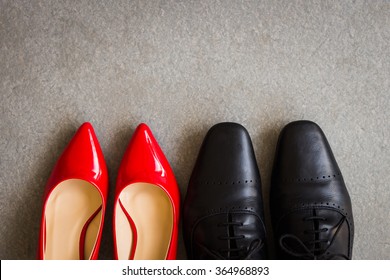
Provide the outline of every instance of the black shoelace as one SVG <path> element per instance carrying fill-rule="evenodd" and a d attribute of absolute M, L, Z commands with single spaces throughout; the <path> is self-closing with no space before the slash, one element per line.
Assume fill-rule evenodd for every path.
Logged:
<path fill-rule="evenodd" d="M 336 259 L 349 259 L 347 255 L 341 254 L 333 254 L 328 251 L 335 239 L 339 231 L 340 225 L 344 222 L 345 218 L 344 216 L 337 225 L 337 229 L 331 240 L 327 239 L 320 239 L 319 234 L 323 232 L 327 232 L 329 228 L 319 228 L 320 221 L 326 221 L 326 218 L 319 216 L 315 215 L 315 209 L 314 211 L 314 215 L 307 217 L 302 220 L 307 221 L 313 221 L 316 225 L 314 230 L 308 230 L 304 231 L 304 234 L 314 234 L 315 239 L 307 242 L 309 245 L 313 245 L 311 249 L 300 239 L 296 236 L 292 234 L 285 234 L 280 237 L 279 242 L 280 247 L 288 254 L 294 257 L 301 259 L 327 260 Z M 289 241 L 293 241 L 296 245 L 294 249 L 288 246 Z M 325 244 L 325 249 L 322 248 L 321 244 Z"/>
<path fill-rule="evenodd" d="M 213 259 L 250 259 L 251 256 L 260 250 L 261 250 L 264 244 L 260 239 L 255 239 L 250 242 L 249 246 L 245 246 L 237 247 L 237 240 L 245 239 L 246 237 L 243 235 L 235 235 L 236 228 L 243 226 L 243 223 L 233 221 L 231 212 L 228 215 L 228 221 L 217 225 L 219 227 L 226 227 L 228 234 L 219 236 L 218 239 L 222 240 L 226 240 L 227 247 L 217 250 L 213 250 L 202 246 L 206 253 L 210 255 Z"/>

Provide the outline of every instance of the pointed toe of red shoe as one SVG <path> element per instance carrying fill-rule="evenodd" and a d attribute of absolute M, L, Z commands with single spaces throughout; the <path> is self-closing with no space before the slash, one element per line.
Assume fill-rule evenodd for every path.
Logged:
<path fill-rule="evenodd" d="M 103 225 L 104 215 L 108 189 L 108 176 L 103 154 L 91 123 L 84 123 L 77 131 L 58 160 L 52 171 L 44 193 L 38 253 L 38 259 L 97 259 Z"/>
<path fill-rule="evenodd" d="M 179 212 L 180 196 L 175 177 L 169 163 L 149 128 L 146 124 L 140 124 L 135 131 L 124 155 L 118 173 L 115 195 L 113 228 L 114 232 L 114 244 L 115 258 L 120 259 L 176 259 Z"/>
<path fill-rule="evenodd" d="M 175 180 L 172 170 L 165 156 L 153 135 L 150 129 L 147 125 L 142 123 L 136 129 L 128 146 L 122 161 L 118 174 L 118 178 L 117 185 L 119 188 L 126 185 L 130 182 L 141 181 L 152 182 L 160 185 L 164 188 L 171 186 L 171 180 Z"/>

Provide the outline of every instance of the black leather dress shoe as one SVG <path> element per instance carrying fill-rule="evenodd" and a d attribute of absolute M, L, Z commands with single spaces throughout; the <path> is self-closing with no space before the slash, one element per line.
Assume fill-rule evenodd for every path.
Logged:
<path fill-rule="evenodd" d="M 351 201 L 341 173 L 324 133 L 318 125 L 309 121 L 297 121 L 289 124 L 283 129 L 279 137 L 272 176 L 271 193 L 271 213 L 277 252 L 277 258 L 282 259 L 351 259 L 354 230 Z"/>
<path fill-rule="evenodd" d="M 262 193 L 260 175 L 249 134 L 243 126 L 235 123 L 221 123 L 212 127 L 206 135 L 191 177 L 184 203 L 183 220 L 184 239 L 189 259 L 266 259 L 265 238 L 265 229 L 263 215 Z"/>

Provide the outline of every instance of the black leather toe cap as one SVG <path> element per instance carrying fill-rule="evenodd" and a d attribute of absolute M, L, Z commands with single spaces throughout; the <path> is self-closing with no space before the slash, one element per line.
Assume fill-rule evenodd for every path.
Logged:
<path fill-rule="evenodd" d="M 242 125 L 235 123 L 219 123 L 211 128 L 208 132 L 203 142 L 193 173 L 192 177 L 198 180 L 206 180 L 217 183 L 237 183 L 241 180 L 259 179 L 259 174 L 250 137 L 247 131 Z"/>
<path fill-rule="evenodd" d="M 306 181 L 329 178 L 340 173 L 340 171 L 328 142 L 323 132 L 319 126 L 313 122 L 309 121 L 297 121 L 288 124 L 282 131 L 279 138 L 277 153 L 275 160 L 276 165 L 274 170 L 278 174 L 274 174 L 276 179 L 280 178 L 284 180 L 299 180 Z"/>

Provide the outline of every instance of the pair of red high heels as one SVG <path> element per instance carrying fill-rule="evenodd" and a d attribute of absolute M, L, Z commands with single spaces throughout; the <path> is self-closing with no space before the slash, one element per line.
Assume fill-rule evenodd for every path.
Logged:
<path fill-rule="evenodd" d="M 180 194 L 172 169 L 148 126 L 141 123 L 137 128 L 126 150 L 119 169 L 116 186 L 113 215 L 114 259 L 175 259 L 177 248 Z M 104 157 L 91 123 L 84 123 L 79 129 L 57 162 L 48 181 L 44 195 L 44 200 L 39 241 L 38 259 L 97 259 L 100 245 L 108 192 L 108 175 Z"/>

